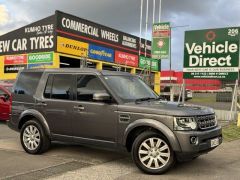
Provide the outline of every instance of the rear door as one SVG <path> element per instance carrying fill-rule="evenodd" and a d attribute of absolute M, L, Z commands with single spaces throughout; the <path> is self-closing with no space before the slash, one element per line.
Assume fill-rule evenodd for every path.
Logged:
<path fill-rule="evenodd" d="M 72 123 L 71 121 L 72 117 L 71 115 L 73 111 L 72 107 L 73 105 L 72 81 L 73 75 L 69 74 L 68 74 L 49 74 L 48 78 L 43 95 L 43 99 L 38 99 L 36 104 L 39 111 L 43 114 L 46 119 L 49 126 L 51 132 L 55 134 L 62 135 L 72 135 Z"/>

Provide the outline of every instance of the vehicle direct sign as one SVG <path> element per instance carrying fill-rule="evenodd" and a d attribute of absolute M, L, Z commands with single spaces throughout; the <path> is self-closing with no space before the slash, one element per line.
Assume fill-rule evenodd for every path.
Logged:
<path fill-rule="evenodd" d="M 53 53 L 49 52 L 51 53 L 46 52 L 48 53 L 38 53 L 28 54 L 28 63 L 32 64 L 33 63 L 48 63 L 53 61 Z"/>
<path fill-rule="evenodd" d="M 234 80 L 238 78 L 239 54 L 239 27 L 232 27 L 230 28 L 225 28 L 205 30 L 188 31 L 185 33 L 184 56 L 184 68 L 183 70 L 185 79 L 195 79 L 193 78 L 202 79 L 209 79 L 207 78 L 216 79 L 225 79 Z"/>
<path fill-rule="evenodd" d="M 89 47 L 89 51 L 88 56 L 89 58 L 101 60 L 109 62 L 114 62 L 114 50 L 107 48 L 90 44 Z"/>
<path fill-rule="evenodd" d="M 13 55 L 5 56 L 4 59 L 4 64 L 6 65 L 10 65 L 23 64 L 27 64 L 27 55 L 25 54 L 21 55 Z"/>
<path fill-rule="evenodd" d="M 150 67 L 150 63 L 151 65 L 151 69 L 154 71 L 159 71 L 159 60 L 154 59 L 141 56 L 140 55 L 139 62 L 139 67 L 141 68 L 145 68 L 149 69 Z"/>
<path fill-rule="evenodd" d="M 88 55 L 89 44 L 87 43 L 82 42 L 66 38 L 58 36 L 57 39 L 57 51 L 60 52 L 64 53 L 78 56 L 83 57 L 87 57 Z"/>
<path fill-rule="evenodd" d="M 171 33 L 170 24 L 169 22 L 166 22 L 162 23 L 157 23 L 153 25 L 152 36 L 152 58 L 157 59 L 168 59 L 169 55 L 170 36 Z"/>
<path fill-rule="evenodd" d="M 138 67 L 138 56 L 136 55 L 131 54 L 119 51 L 115 51 L 115 63 L 124 64 L 122 65 L 127 65 L 135 67 Z"/>

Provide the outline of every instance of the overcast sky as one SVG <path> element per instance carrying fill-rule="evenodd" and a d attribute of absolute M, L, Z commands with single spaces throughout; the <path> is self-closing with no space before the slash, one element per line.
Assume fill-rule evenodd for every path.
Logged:
<path fill-rule="evenodd" d="M 18 28 L 40 19 L 54 14 L 55 10 L 59 10 L 108 26 L 135 35 L 139 35 L 140 4 L 140 0 L 0 0 L 0 35 Z M 172 69 L 177 70 L 182 70 L 183 62 L 183 53 L 184 31 L 187 30 L 214 28 L 233 26 L 240 26 L 240 0 L 162 0 L 161 22 L 167 21 L 171 22 L 171 26 L 177 28 L 173 28 L 172 37 Z M 169 69 L 169 60 L 163 60 L 162 69 Z M 148 39 L 150 39 L 151 26 L 149 25 Z M 152 14 L 152 5 L 150 5 L 150 14 Z M 187 27 L 177 27 L 175 26 L 187 25 Z M 149 0 L 151 3 L 153 0 Z"/>

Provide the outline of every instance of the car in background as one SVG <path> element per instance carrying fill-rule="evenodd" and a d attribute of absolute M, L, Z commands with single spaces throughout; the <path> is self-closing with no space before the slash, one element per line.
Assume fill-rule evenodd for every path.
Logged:
<path fill-rule="evenodd" d="M 5 121 L 9 120 L 9 116 L 11 111 L 12 99 L 11 93 L 10 91 L 12 87 L 12 85 L 10 84 L 0 84 L 0 121 Z"/>

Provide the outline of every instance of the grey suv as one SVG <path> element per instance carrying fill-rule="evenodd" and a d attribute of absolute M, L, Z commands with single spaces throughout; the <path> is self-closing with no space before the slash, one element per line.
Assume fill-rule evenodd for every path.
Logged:
<path fill-rule="evenodd" d="M 51 141 L 64 141 L 87 145 L 98 146 L 118 150 L 126 150 L 131 152 L 133 160 L 137 166 L 139 168 L 146 173 L 153 174 L 160 174 L 166 171 L 173 166 L 176 160 L 189 160 L 197 157 L 212 150 L 222 142 L 222 137 L 221 128 L 217 123 L 216 117 L 212 109 L 186 105 L 163 101 L 159 97 L 153 90 L 149 87 L 137 76 L 122 72 L 100 71 L 93 69 L 86 69 L 60 69 L 24 70 L 19 73 L 18 77 L 13 89 L 12 113 L 9 123 L 9 127 L 20 132 L 21 143 L 25 151 L 31 154 L 37 154 L 45 152 L 50 146 Z"/>

